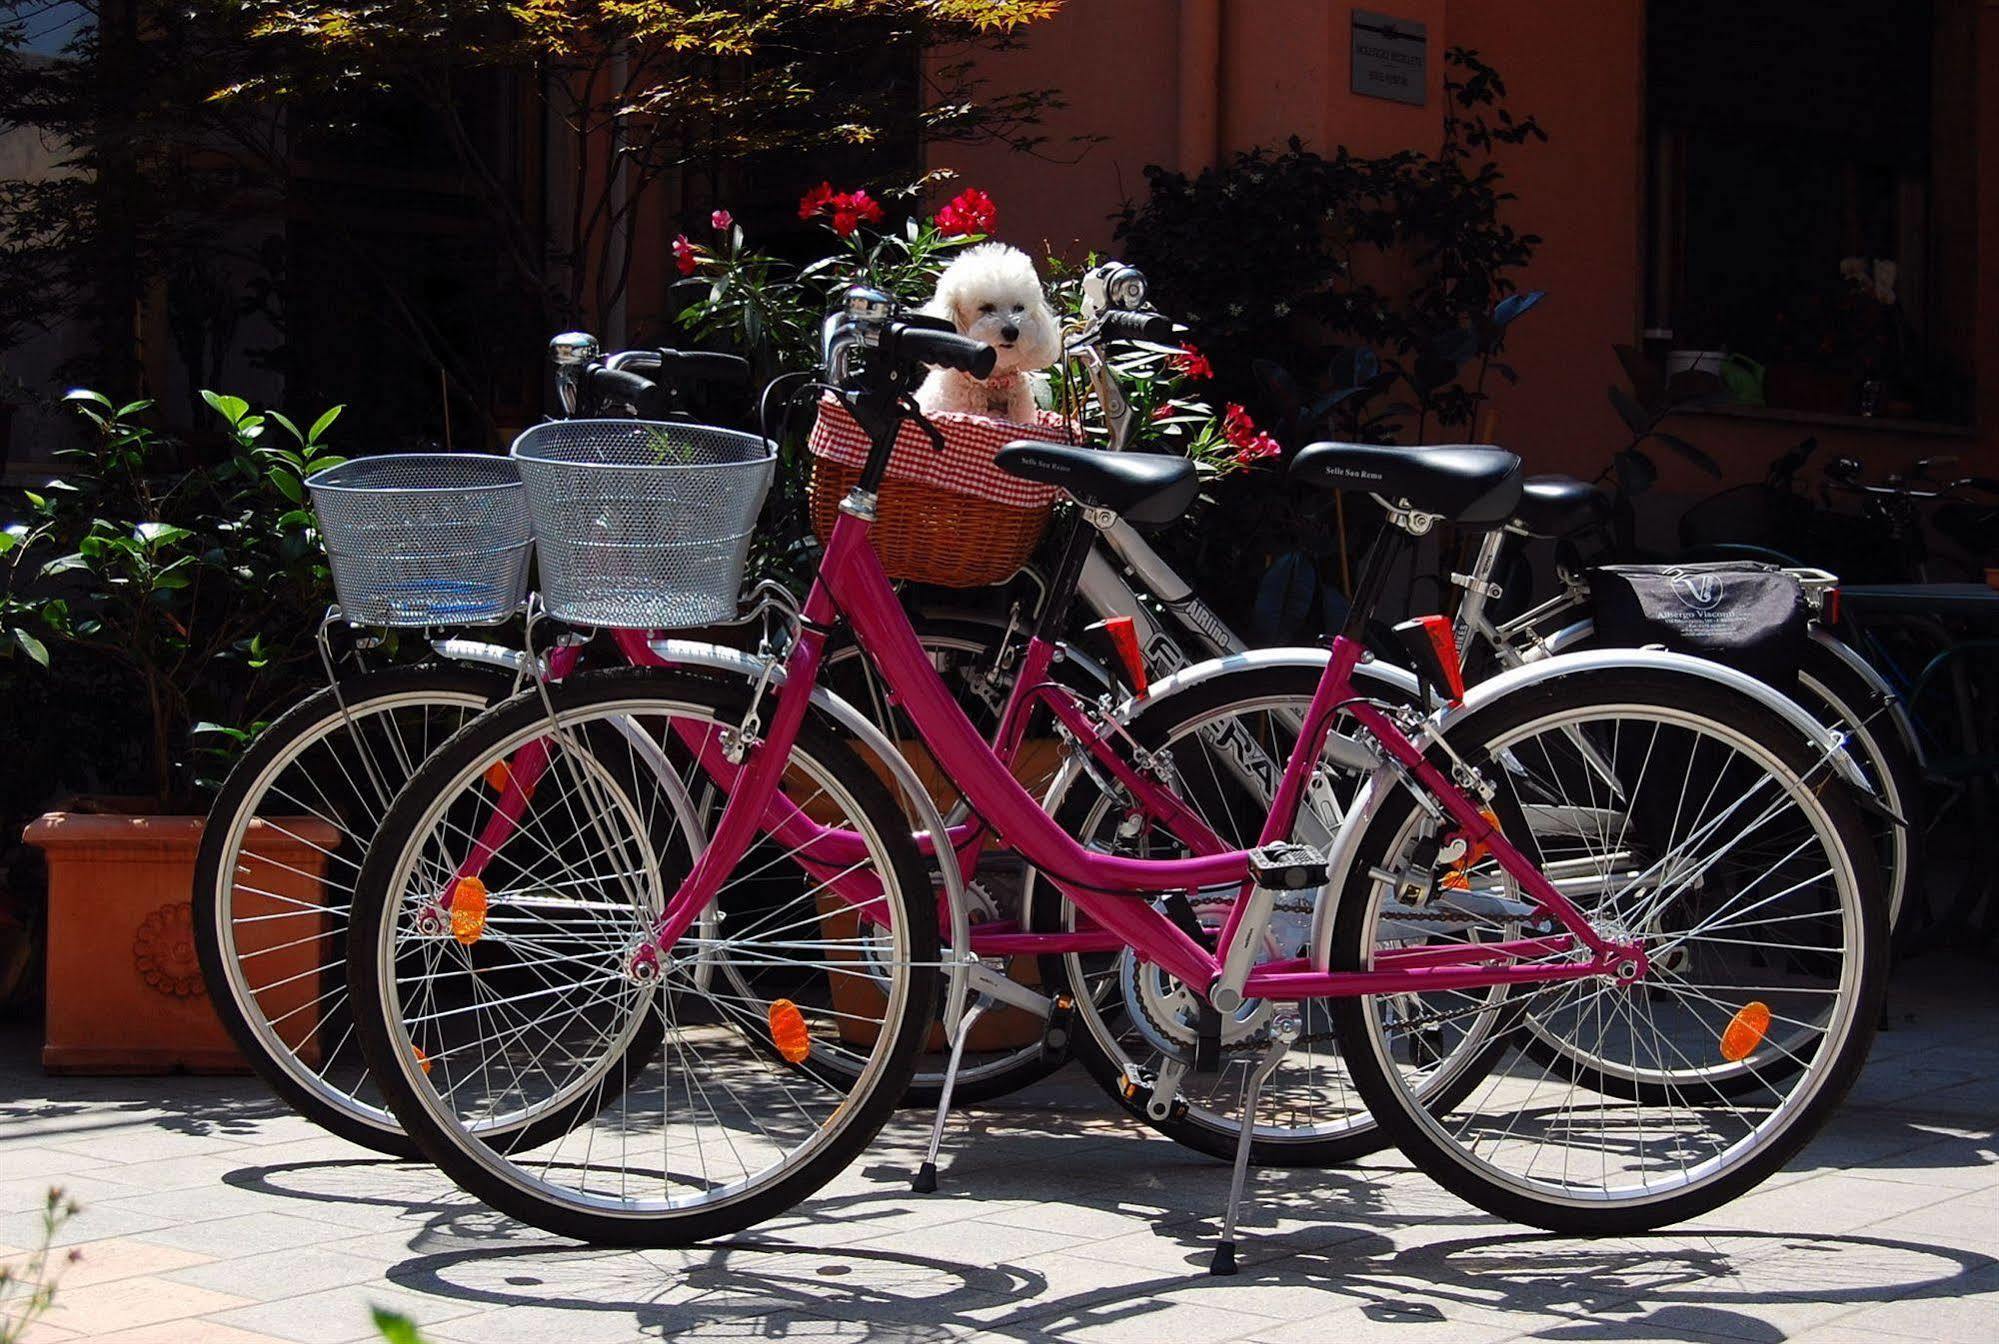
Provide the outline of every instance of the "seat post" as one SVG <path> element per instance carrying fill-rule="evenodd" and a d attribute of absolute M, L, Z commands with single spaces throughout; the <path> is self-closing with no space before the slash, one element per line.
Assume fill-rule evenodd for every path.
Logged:
<path fill-rule="evenodd" d="M 1033 632 L 1033 636 L 1049 643 L 1060 643 L 1066 636 L 1070 611 L 1080 583 L 1084 566 L 1097 536 L 1097 528 L 1084 518 L 1081 506 L 1076 506 L 1067 520 L 1057 525 L 1068 529 L 1058 542 L 1058 558 L 1045 595 L 1042 609 Z"/>
<path fill-rule="evenodd" d="M 1367 623 L 1374 613 L 1395 567 L 1415 539 L 1392 517 L 1387 517 L 1367 549 L 1341 636 L 1364 643 Z"/>

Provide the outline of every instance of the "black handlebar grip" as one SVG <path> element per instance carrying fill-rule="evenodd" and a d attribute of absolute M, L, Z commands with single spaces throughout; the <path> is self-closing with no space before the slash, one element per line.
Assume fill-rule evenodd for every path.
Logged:
<path fill-rule="evenodd" d="M 951 332 L 933 330 L 897 323 L 886 332 L 883 343 L 886 353 L 894 358 L 950 368 L 983 380 L 992 373 L 997 361 L 997 349 L 976 340 Z"/>
<path fill-rule="evenodd" d="M 586 373 L 586 382 L 592 401 L 600 405 L 607 400 L 631 405 L 642 410 L 651 404 L 657 389 L 652 381 L 628 370 L 611 368 L 602 364 L 591 367 Z"/>
<path fill-rule="evenodd" d="M 1115 309 L 1104 312 L 1099 323 L 1104 334 L 1119 339 L 1140 340 L 1158 343 L 1170 343 L 1173 336 L 1173 323 L 1168 317 L 1155 312 L 1139 312 Z"/>
<path fill-rule="evenodd" d="M 663 381 L 692 381 L 748 383 L 751 372 L 750 363 L 742 356 L 718 352 L 660 350 L 660 373 Z"/>

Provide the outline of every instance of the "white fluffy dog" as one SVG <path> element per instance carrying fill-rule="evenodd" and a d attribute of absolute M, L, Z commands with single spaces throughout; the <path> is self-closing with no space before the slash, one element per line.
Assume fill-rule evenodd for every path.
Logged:
<path fill-rule="evenodd" d="M 996 348 L 999 354 L 993 373 L 983 381 L 949 369 L 933 369 L 916 392 L 917 403 L 924 412 L 956 412 L 987 415 L 1022 423 L 1034 423 L 1036 403 L 1026 374 L 1054 364 L 1063 353 L 1060 323 L 1047 300 L 1031 259 L 1017 248 L 989 242 L 966 250 L 946 268 L 925 311 L 951 320 L 959 332 Z"/>

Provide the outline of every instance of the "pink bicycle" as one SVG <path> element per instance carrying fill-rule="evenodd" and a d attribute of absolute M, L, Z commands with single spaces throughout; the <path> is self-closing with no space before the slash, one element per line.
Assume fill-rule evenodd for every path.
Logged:
<path fill-rule="evenodd" d="M 1169 1046 L 1169 1067 L 1130 1082 L 1170 1111 L 1183 1079 L 1241 1059 L 1246 1119 L 1296 1044 L 1336 1035 L 1348 1084 L 1411 1160 L 1462 1197 L 1503 1217 L 1570 1232 L 1628 1232 L 1694 1217 L 1769 1176 L 1819 1127 L 1864 1062 L 1883 987 L 1881 874 L 1837 750 L 1714 680 L 1588 655 L 1458 693 L 1447 623 L 1411 623 L 1447 708 L 1431 714 L 1373 703 L 1356 681 L 1363 622 L 1413 539 L 1444 518 L 1472 527 L 1504 524 L 1519 497 L 1519 459 L 1498 449 L 1314 445 L 1291 468 L 1302 487 L 1365 490 L 1389 510 L 1322 675 L 1229 708 L 1239 724 L 1263 715 L 1285 765 L 1246 841 L 1212 822 L 1188 756 L 1131 741 L 1045 676 L 1090 535 L 1074 521 L 993 745 L 980 735 L 925 655 L 867 542 L 876 496 L 921 364 L 977 370 L 991 353 L 858 290 L 830 329 L 830 382 L 875 443 L 783 649 L 707 657 L 704 670 L 619 669 L 536 686 L 474 720 L 415 772 L 389 809 L 357 881 L 348 969 L 357 1033 L 393 1114 L 426 1155 L 494 1208 L 561 1234 L 612 1244 L 685 1244 L 760 1223 L 822 1189 L 878 1133 L 928 1044 L 940 989 L 960 1047 L 984 1006 L 1014 1002 L 1049 1016 L 1114 982 Z M 534 503 L 547 601 L 565 619 L 652 626 L 694 590 L 734 592 L 726 482 L 745 447 L 707 452 L 711 437 L 616 427 Z M 831 638 L 843 623 L 971 808 L 964 824 L 906 814 L 814 692 Z M 1084 514 L 1171 519 L 1197 488 L 1185 460 L 1017 443 L 1000 457 L 1007 471 L 1064 487 Z M 1003 761 L 1037 713 L 1051 717 L 1118 820 L 1086 845 L 1035 803 Z M 950 893 L 982 849 L 999 842 L 1021 855 L 1051 892 L 1024 924 L 972 924 Z M 1230 1271 L 1255 1124 L 1243 1122 L 1215 1272 Z M 1369 753 L 1359 793 L 1325 800 L 1326 762 L 1333 742 Z M 549 559 L 550 543 L 595 555 L 597 583 Z M 1018 985 L 996 967 L 1019 955 L 1039 958 L 1040 986 Z M 713 793 L 697 844 L 677 800 Z M 662 510 L 655 489 L 704 491 L 704 507 Z M 684 592 L 633 560 L 649 543 Z M 1328 1086 L 1307 1069 L 1275 1101 Z M 583 590 L 640 602 L 592 612 Z"/>

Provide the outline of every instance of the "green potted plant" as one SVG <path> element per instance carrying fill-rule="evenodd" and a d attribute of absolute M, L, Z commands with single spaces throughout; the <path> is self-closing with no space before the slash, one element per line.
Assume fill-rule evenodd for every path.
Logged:
<path fill-rule="evenodd" d="M 98 777 L 127 782 L 130 794 L 81 799 L 30 824 L 23 839 L 44 851 L 49 869 L 46 1068 L 83 1073 L 235 1068 L 236 1055 L 208 1005 L 194 953 L 188 898 L 202 821 L 199 733 L 219 722 L 240 733 L 293 695 L 310 663 L 315 622 L 327 599 L 327 575 L 302 484 L 306 474 L 339 461 L 322 444 L 338 407 L 304 430 L 275 411 L 257 415 L 241 398 L 202 393 L 226 426 L 217 460 L 190 471 L 162 471 L 161 464 L 179 460 L 175 444 L 146 424 L 149 401 L 118 405 L 97 392 L 76 391 L 66 398 L 88 424 L 88 443 L 61 452 L 62 478 L 27 496 L 28 520 L 0 534 L 7 570 L 0 594 L 0 653 L 53 679 L 87 675 L 108 680 L 119 700 L 83 709 L 93 714 L 133 705 L 143 730 L 125 759 L 95 763 Z M 267 882 L 274 904 L 299 898 L 296 883 L 316 883 L 324 856 L 304 843 Z"/>

